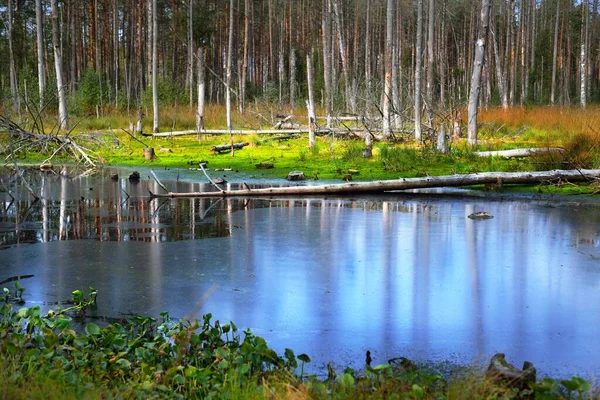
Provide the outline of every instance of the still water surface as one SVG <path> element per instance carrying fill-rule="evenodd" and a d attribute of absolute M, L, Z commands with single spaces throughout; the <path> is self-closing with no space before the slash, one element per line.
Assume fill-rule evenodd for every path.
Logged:
<path fill-rule="evenodd" d="M 72 290 L 93 286 L 99 290 L 97 315 L 117 317 L 130 312 L 156 316 L 163 310 L 178 318 L 193 312 L 198 317 L 209 311 L 222 322 L 232 320 L 241 328 L 250 328 L 278 351 L 288 347 L 313 358 L 313 371 L 322 371 L 330 360 L 336 366 L 364 367 L 364 353 L 370 349 L 375 363 L 384 363 L 391 357 L 405 356 L 419 361 L 484 362 L 496 352 L 505 352 L 508 360 L 520 366 L 525 359 L 533 362 L 542 374 L 600 376 L 600 203 L 593 199 L 511 199 L 448 196 L 443 194 L 392 194 L 376 197 L 289 199 L 148 199 L 148 190 L 160 191 L 151 179 L 132 184 L 124 177 L 112 182 L 107 169 L 94 176 L 65 176 L 35 173 L 27 178 L 43 199 L 33 204 L 27 191 L 4 172 L 3 181 L 14 192 L 15 202 L 0 188 L 0 281 L 16 275 L 34 275 L 22 281 L 29 304 L 47 304 L 68 299 Z M 178 183 L 172 170 L 158 174 L 171 190 L 186 191 L 211 190 L 201 176 L 183 175 Z M 485 210 L 495 218 L 477 222 L 466 217 L 471 213 Z M 213 288 L 214 292 L 199 309 L 195 305 Z"/>

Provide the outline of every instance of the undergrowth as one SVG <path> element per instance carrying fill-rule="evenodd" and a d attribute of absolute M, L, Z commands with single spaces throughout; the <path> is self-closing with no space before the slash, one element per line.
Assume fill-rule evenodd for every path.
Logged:
<path fill-rule="evenodd" d="M 139 315 L 100 326 L 95 323 L 84 324 L 86 311 L 96 304 L 96 291 L 91 287 L 87 297 L 79 289 L 73 292 L 72 305 L 68 308 L 43 312 L 40 306 L 22 307 L 24 290 L 16 282 L 15 297 L 9 289 L 0 310 L 0 397 L 14 399 L 46 398 L 55 399 L 85 398 L 90 399 L 113 398 L 249 398 L 344 399 L 371 398 L 444 399 L 523 398 L 529 396 L 552 399 L 593 397 L 597 394 L 587 381 L 578 377 L 560 381 L 547 378 L 520 389 L 488 378 L 472 369 L 447 378 L 428 368 L 419 368 L 410 360 L 403 358 L 373 367 L 367 364 L 362 372 L 347 368 L 343 371 L 336 371 L 329 365 L 327 379 L 304 375 L 304 366 L 311 361 L 307 354 L 296 355 L 292 349 L 286 349 L 283 355 L 278 354 L 260 337 L 247 330 L 242 331 L 232 322 L 222 324 L 207 313 L 200 321 L 176 320 L 163 312 L 158 319 Z"/>

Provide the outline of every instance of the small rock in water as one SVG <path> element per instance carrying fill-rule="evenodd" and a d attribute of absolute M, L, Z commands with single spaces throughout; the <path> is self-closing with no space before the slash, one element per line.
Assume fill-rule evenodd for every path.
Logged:
<path fill-rule="evenodd" d="M 216 184 L 224 184 L 228 182 L 222 177 L 218 177 L 213 180 L 213 182 Z"/>
<path fill-rule="evenodd" d="M 494 218 L 492 215 L 485 211 L 478 211 L 480 212 L 476 212 L 469 215 L 468 218 L 475 220 L 482 220 Z"/>
<path fill-rule="evenodd" d="M 138 171 L 135 171 L 130 174 L 128 179 L 132 182 L 138 182 L 140 179 L 140 175 Z"/>
<path fill-rule="evenodd" d="M 111 174 L 110 179 L 114 181 L 118 181 L 119 177 L 118 173 L 113 173 L 115 174 Z"/>

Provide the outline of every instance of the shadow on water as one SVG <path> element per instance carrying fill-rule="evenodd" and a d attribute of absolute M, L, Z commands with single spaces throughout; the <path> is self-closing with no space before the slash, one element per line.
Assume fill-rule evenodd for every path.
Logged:
<path fill-rule="evenodd" d="M 466 364 L 487 359 L 496 352 L 503 351 L 512 362 L 533 361 L 539 371 L 567 377 L 571 374 L 600 376 L 600 300 L 600 203 L 596 197 L 573 200 L 488 198 L 400 193 L 352 198 L 252 199 L 149 199 L 148 192 L 161 190 L 145 173 L 139 183 L 129 182 L 126 172 L 118 181 L 110 181 L 111 170 L 88 176 L 31 173 L 28 179 L 42 199 L 34 203 L 30 194 L 5 172 L 1 177 L 13 197 L 0 188 L 0 234 L 3 249 L 0 253 L 0 281 L 27 274 L 26 302 L 46 305 L 69 298 L 72 290 L 94 286 L 99 292 L 97 315 L 116 317 L 133 313 L 156 316 L 164 310 L 176 317 L 209 312 L 222 321 L 234 321 L 238 326 L 250 328 L 280 352 L 287 347 L 311 356 L 315 370 L 322 370 L 330 360 L 337 366 L 363 367 L 365 351 L 370 350 L 375 363 L 382 363 L 393 357 L 404 356 L 420 361 L 449 361 Z M 198 173 L 178 181 L 175 171 L 161 171 L 160 179 L 173 191 L 213 190 Z M 487 211 L 495 217 L 481 222 L 467 217 L 477 211 Z M 198 310 L 196 305 L 214 286 L 218 288 Z"/>

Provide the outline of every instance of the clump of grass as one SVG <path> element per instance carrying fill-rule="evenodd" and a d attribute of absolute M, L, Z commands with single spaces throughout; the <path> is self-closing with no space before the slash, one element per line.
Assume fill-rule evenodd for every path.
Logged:
<path fill-rule="evenodd" d="M 538 170 L 561 169 L 584 169 L 597 168 L 600 164 L 600 133 L 589 130 L 576 134 L 565 140 L 562 152 L 551 152 L 538 154 L 531 158 L 531 162 Z"/>
<path fill-rule="evenodd" d="M 569 168 L 594 168 L 600 166 L 600 134 L 592 131 L 578 133 L 565 143 L 564 148 L 564 157 Z"/>
<path fill-rule="evenodd" d="M 350 141 L 345 144 L 341 155 L 341 159 L 346 162 L 362 160 L 363 158 L 363 151 L 364 147 L 361 142 L 354 141 Z"/>
<path fill-rule="evenodd" d="M 422 160 L 420 152 L 416 149 L 403 147 L 398 147 L 382 146 L 380 151 L 379 158 L 383 165 L 384 169 L 396 172 L 401 172 L 408 171 L 414 168 L 416 165 L 421 164 Z"/>

